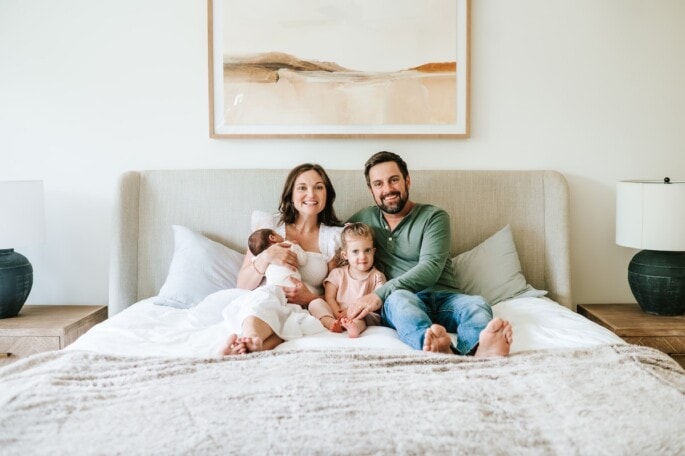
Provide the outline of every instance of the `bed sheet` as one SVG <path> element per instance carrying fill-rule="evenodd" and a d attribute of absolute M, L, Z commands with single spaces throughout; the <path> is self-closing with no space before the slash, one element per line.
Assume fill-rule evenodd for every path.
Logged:
<path fill-rule="evenodd" d="M 154 298 L 149 298 L 133 305 L 111 318 L 95 326 L 66 349 L 73 350 L 86 350 L 109 354 L 141 356 L 173 356 L 212 357 L 219 356 L 228 334 L 221 323 L 221 308 L 197 306 L 189 310 L 153 305 Z M 546 298 L 519 298 L 501 302 L 493 307 L 493 314 L 511 322 L 514 334 L 512 353 L 541 349 L 560 348 L 583 348 L 606 344 L 624 343 L 620 338 L 608 330 L 578 314 Z M 401 351 L 413 350 L 401 341 L 394 330 L 379 326 L 371 326 L 358 339 L 350 339 L 344 334 L 325 332 L 284 342 L 275 350 L 303 349 L 370 348 Z"/>

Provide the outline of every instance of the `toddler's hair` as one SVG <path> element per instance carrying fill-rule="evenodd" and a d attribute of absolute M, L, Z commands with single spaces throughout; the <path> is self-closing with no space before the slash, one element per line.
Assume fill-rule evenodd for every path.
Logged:
<path fill-rule="evenodd" d="M 364 238 L 370 239 L 372 243 L 374 242 L 373 232 L 369 226 L 360 222 L 353 222 L 345 225 L 341 233 L 341 246 L 340 250 L 347 250 L 347 241 L 348 237 L 357 239 Z M 339 259 L 339 266 L 345 266 L 349 262 L 340 256 Z"/>
<path fill-rule="evenodd" d="M 268 248 L 271 244 L 269 237 L 274 233 L 273 230 L 266 228 L 256 230 L 249 236 L 248 241 L 248 247 L 251 253 L 256 256 Z"/>

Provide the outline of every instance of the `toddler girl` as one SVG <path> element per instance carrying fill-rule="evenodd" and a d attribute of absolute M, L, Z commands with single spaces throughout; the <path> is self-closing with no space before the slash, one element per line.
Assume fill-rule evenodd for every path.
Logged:
<path fill-rule="evenodd" d="M 374 258 L 373 235 L 371 229 L 363 223 L 352 223 L 345 226 L 341 234 L 341 255 L 344 265 L 333 269 L 324 281 L 325 299 L 314 299 L 309 306 L 309 312 L 320 320 L 325 327 L 333 332 L 342 332 L 343 327 L 348 333 L 349 337 L 356 338 L 366 329 L 367 324 L 374 325 L 380 322 L 379 315 L 374 313 L 367 315 L 364 320 L 351 320 L 347 318 L 345 310 L 359 298 L 372 292 L 386 281 L 385 275 L 374 267 Z"/>

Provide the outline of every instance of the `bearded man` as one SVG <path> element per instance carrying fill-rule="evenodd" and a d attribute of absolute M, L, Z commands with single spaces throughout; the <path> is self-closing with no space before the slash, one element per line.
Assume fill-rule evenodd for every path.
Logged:
<path fill-rule="evenodd" d="M 381 310 L 381 323 L 396 330 L 401 340 L 416 350 L 483 357 L 509 355 L 513 331 L 508 321 L 493 317 L 491 306 L 482 297 L 464 294 L 458 289 L 449 256 L 450 244 L 450 222 L 448 213 L 434 205 L 411 202 L 409 195 L 411 180 L 406 162 L 394 152 L 382 151 L 371 156 L 365 165 L 364 174 L 375 204 L 360 211 L 351 217 L 350 222 L 361 222 L 370 226 L 374 233 L 377 263 L 389 280 L 374 292 L 364 296 L 346 310 L 349 319 L 362 319 L 370 312 Z M 450 333 L 457 333 L 456 344 L 452 343 Z"/>

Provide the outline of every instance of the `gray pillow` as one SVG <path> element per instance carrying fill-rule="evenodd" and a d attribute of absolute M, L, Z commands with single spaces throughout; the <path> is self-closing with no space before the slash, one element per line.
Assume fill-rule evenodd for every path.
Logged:
<path fill-rule="evenodd" d="M 174 225 L 174 252 L 167 277 L 154 304 L 186 309 L 194 306 L 204 299 L 208 295 L 220 290 L 236 287 L 237 277 L 245 256 L 229 248 L 183 226 Z"/>
<path fill-rule="evenodd" d="M 461 291 L 468 294 L 482 296 L 492 305 L 504 300 L 516 297 L 537 297 L 544 296 L 547 292 L 542 290 L 538 290 L 529 285 L 522 273 L 520 262 L 514 242 L 510 224 L 506 226 L 477 246 L 466 252 L 461 253 L 452 259 L 456 280 Z"/>

